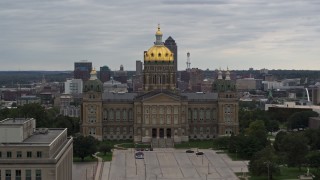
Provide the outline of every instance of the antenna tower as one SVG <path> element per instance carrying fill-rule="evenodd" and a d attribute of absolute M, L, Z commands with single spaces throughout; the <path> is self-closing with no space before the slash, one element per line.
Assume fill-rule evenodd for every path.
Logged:
<path fill-rule="evenodd" d="M 190 63 L 191 65 L 190 58 L 190 52 L 188 52 L 187 55 L 187 63 L 186 61 L 187 67 L 188 72 L 190 69 Z"/>

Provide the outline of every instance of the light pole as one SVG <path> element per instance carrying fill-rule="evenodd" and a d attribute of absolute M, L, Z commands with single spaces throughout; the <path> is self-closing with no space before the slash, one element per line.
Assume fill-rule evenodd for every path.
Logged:
<path fill-rule="evenodd" d="M 268 180 L 270 180 L 270 168 L 269 170 L 270 166 L 269 168 L 271 162 L 269 161 L 265 161 L 267 162 L 263 162 L 267 165 L 268 175 Z"/>
<path fill-rule="evenodd" d="M 237 159 L 237 148 L 236 150 L 236 161 Z"/>
<path fill-rule="evenodd" d="M 144 163 L 145 167 L 145 180 L 147 180 L 147 176 L 146 167 L 146 163 Z"/>

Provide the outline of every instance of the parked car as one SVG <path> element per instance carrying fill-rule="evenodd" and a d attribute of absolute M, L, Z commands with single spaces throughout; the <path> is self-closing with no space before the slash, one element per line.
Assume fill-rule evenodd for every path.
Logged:
<path fill-rule="evenodd" d="M 194 153 L 194 151 L 192 150 L 186 150 L 186 153 Z"/>
<path fill-rule="evenodd" d="M 136 152 L 135 154 L 135 158 L 138 159 L 144 159 L 144 153 L 142 152 Z"/>
<path fill-rule="evenodd" d="M 203 155 L 205 153 L 201 152 L 197 152 L 196 155 Z"/>

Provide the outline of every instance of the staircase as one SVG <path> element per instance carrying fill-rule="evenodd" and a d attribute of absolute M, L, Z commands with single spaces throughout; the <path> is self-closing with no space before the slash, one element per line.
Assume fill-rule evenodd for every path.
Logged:
<path fill-rule="evenodd" d="M 166 139 L 162 138 L 156 139 L 158 138 L 153 138 L 151 142 L 152 147 L 155 148 L 172 148 L 174 147 L 174 143 L 173 139 L 170 138 Z"/>
<path fill-rule="evenodd" d="M 166 148 L 173 148 L 174 146 L 174 142 L 172 138 L 168 138 L 167 140 L 166 138 Z"/>
<path fill-rule="evenodd" d="M 151 147 L 156 148 L 158 148 L 159 144 L 158 139 L 156 138 L 152 138 L 151 145 Z"/>

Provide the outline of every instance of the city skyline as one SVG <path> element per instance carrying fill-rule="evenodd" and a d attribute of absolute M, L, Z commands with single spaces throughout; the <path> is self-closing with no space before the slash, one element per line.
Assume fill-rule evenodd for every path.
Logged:
<path fill-rule="evenodd" d="M 319 17 L 320 3 L 315 0 L 298 0 L 279 2 L 275 0 L 263 0 L 259 1 L 247 0 L 238 1 L 234 0 L 187 0 L 165 0 L 152 2 L 143 0 L 137 2 L 129 1 L 99 1 L 73 0 L 65 1 L 61 0 L 51 1 L 5 1 L 0 2 L 0 25 L 1 29 L 0 46 L 0 70 L 72 70 L 74 62 L 82 60 L 91 61 L 96 69 L 104 65 L 109 66 L 111 70 L 118 70 L 123 63 L 125 70 L 135 70 L 135 60 L 143 60 L 143 53 L 154 43 L 154 36 L 159 22 L 163 35 L 163 41 L 171 35 L 178 45 L 178 70 L 186 69 L 187 52 L 191 52 L 191 66 L 203 69 L 227 69 L 247 69 L 252 67 L 256 69 L 292 69 L 317 70 L 320 64 L 318 60 L 320 53 L 320 34 Z"/>

